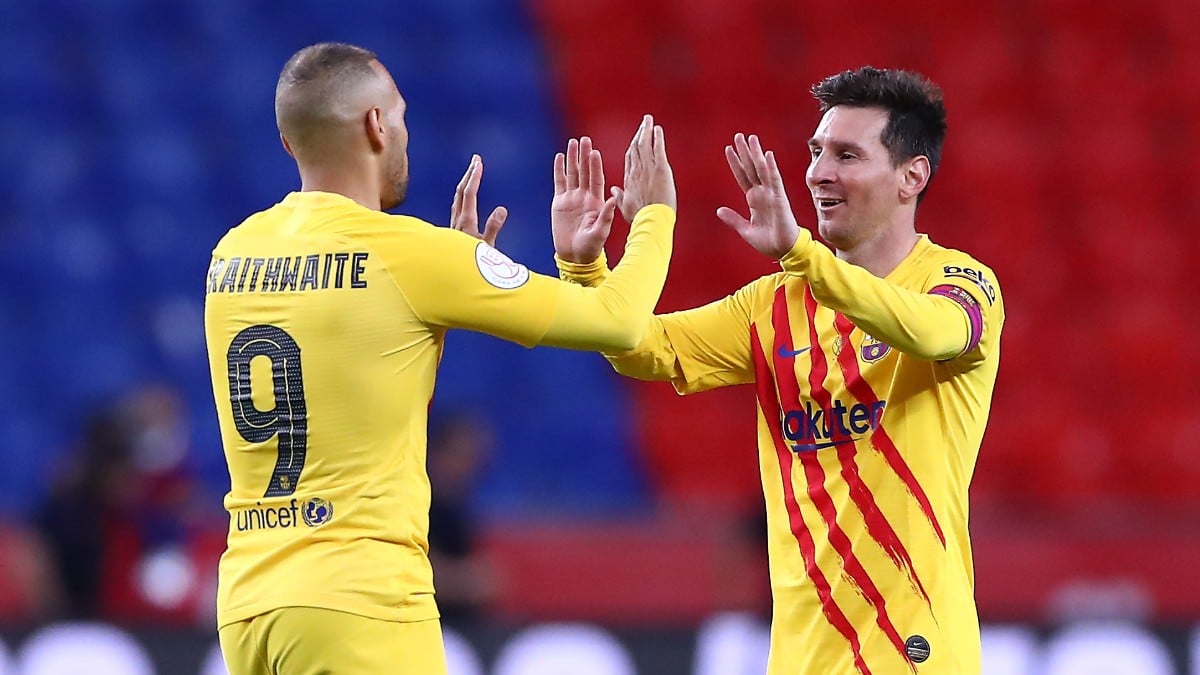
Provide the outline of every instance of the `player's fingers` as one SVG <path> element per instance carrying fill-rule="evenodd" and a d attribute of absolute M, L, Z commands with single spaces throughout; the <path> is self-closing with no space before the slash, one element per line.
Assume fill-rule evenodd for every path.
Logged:
<path fill-rule="evenodd" d="M 491 213 L 486 221 L 482 239 L 488 244 L 494 247 L 499 233 L 505 223 L 508 216 L 507 209 L 503 206 L 497 206 Z"/>
<path fill-rule="evenodd" d="M 640 123 L 632 137 L 625 154 L 625 163 L 626 171 L 631 164 L 632 159 L 636 151 L 639 135 L 642 127 Z"/>
<path fill-rule="evenodd" d="M 718 208 L 716 214 L 719 219 L 732 229 L 736 231 L 740 234 L 751 226 L 751 222 L 744 217 L 732 208 L 722 206 Z"/>
<path fill-rule="evenodd" d="M 563 194 L 566 190 L 565 161 L 565 155 L 560 152 L 555 154 L 553 165 L 553 176 L 554 194 L 557 196 Z"/>
<path fill-rule="evenodd" d="M 638 150 L 638 145 L 644 124 L 644 117 L 635 130 L 625 154 L 624 161 L 624 175 L 625 183 L 628 184 L 632 174 Z"/>
<path fill-rule="evenodd" d="M 762 180 L 757 174 L 753 162 L 750 157 L 750 149 L 746 137 L 743 133 L 736 133 L 734 139 L 734 147 L 738 161 L 752 186 L 762 184 Z"/>
<path fill-rule="evenodd" d="M 565 161 L 565 165 L 566 185 L 568 190 L 579 187 L 579 143 L 577 139 L 571 138 L 568 143 Z"/>
<path fill-rule="evenodd" d="M 641 164 L 645 165 L 649 163 L 653 160 L 652 142 L 653 140 L 653 116 L 648 114 L 643 117 L 643 122 L 638 132 L 637 143 L 637 158 Z"/>
<path fill-rule="evenodd" d="M 652 139 L 652 115 L 645 115 L 642 124 L 639 128 L 636 139 L 636 144 L 633 155 L 633 169 L 640 174 L 653 158 L 650 146 Z"/>
<path fill-rule="evenodd" d="M 631 221 L 634 214 L 630 213 L 631 205 L 629 198 L 623 189 L 614 186 L 611 190 L 612 198 L 616 200 L 616 204 L 622 215 L 627 221 Z"/>
<path fill-rule="evenodd" d="M 663 127 L 659 125 L 655 125 L 653 129 L 653 151 L 655 162 L 661 167 L 665 168 L 669 166 L 665 145 L 665 133 Z"/>
<path fill-rule="evenodd" d="M 588 192 L 597 199 L 604 199 L 604 191 L 605 179 L 603 167 L 603 159 L 599 150 L 592 149 L 588 158 L 589 170 Z"/>
<path fill-rule="evenodd" d="M 580 138 L 579 151 L 579 187 L 590 189 L 591 173 L 591 163 L 592 143 L 589 136 L 584 136 Z"/>
<path fill-rule="evenodd" d="M 461 211 L 461 203 L 462 199 L 461 188 L 456 190 L 452 204 L 450 222 L 450 227 L 457 229 L 460 227 L 459 218 Z"/>
<path fill-rule="evenodd" d="M 474 155 L 472 159 L 473 170 L 468 179 L 461 207 L 461 213 L 465 215 L 464 221 L 468 222 L 475 228 L 478 224 L 477 196 L 483 173 L 483 163 L 481 157 Z"/>
<path fill-rule="evenodd" d="M 756 135 L 750 135 L 749 140 L 750 159 L 761 184 L 765 185 L 769 183 L 769 169 L 761 143 L 760 138 Z"/>
<path fill-rule="evenodd" d="M 744 192 L 749 191 L 752 186 L 736 152 L 733 147 L 727 145 L 725 148 L 725 155 L 731 171 L 740 189 Z"/>
<path fill-rule="evenodd" d="M 594 227 L 602 234 L 606 241 L 610 233 L 618 204 L 616 196 L 614 196 L 605 201 L 598 214 Z"/>
<path fill-rule="evenodd" d="M 767 151 L 765 155 L 767 170 L 768 185 L 773 188 L 782 195 L 786 194 L 781 173 L 775 155 L 773 151 Z"/>
<path fill-rule="evenodd" d="M 472 157 L 469 161 L 468 166 L 462 177 L 456 187 L 456 190 L 461 193 L 466 187 L 469 181 L 469 179 L 475 167 L 475 155 L 472 155 Z"/>
<path fill-rule="evenodd" d="M 474 170 L 474 158 L 468 163 L 468 167 L 460 181 L 456 187 L 454 198 L 452 204 L 451 225 L 457 229 L 462 225 L 458 221 L 462 209 L 462 205 L 465 191 L 471 175 Z"/>
<path fill-rule="evenodd" d="M 632 143 L 626 153 L 625 157 L 623 177 L 623 183 L 628 186 L 632 181 L 634 173 L 636 161 L 636 146 Z"/>

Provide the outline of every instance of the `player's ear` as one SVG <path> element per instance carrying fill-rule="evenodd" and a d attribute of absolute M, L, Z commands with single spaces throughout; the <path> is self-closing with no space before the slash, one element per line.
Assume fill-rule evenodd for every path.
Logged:
<path fill-rule="evenodd" d="M 283 146 L 288 155 L 295 159 L 295 153 L 289 143 L 286 137 L 280 132 L 280 139 Z"/>
<path fill-rule="evenodd" d="M 905 166 L 900 188 L 900 195 L 903 200 L 915 199 L 926 186 L 930 177 L 931 169 L 929 159 L 922 154 L 909 160 Z"/>
<path fill-rule="evenodd" d="M 382 152 L 387 142 L 387 130 L 383 113 L 379 107 L 372 107 L 367 113 L 364 120 L 366 135 L 373 151 L 377 153 Z"/>

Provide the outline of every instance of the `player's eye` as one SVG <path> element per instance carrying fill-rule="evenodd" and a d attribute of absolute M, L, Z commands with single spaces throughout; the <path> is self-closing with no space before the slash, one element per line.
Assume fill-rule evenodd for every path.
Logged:
<path fill-rule="evenodd" d="M 844 161 L 848 161 L 858 159 L 858 157 L 852 153 L 848 152 L 843 152 L 839 157 Z"/>
<path fill-rule="evenodd" d="M 818 147 L 811 147 L 810 150 L 811 157 L 815 159 L 821 154 L 821 149 Z"/>

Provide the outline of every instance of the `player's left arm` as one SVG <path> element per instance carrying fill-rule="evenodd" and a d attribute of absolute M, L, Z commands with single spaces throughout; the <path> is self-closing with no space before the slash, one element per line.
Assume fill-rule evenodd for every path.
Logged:
<path fill-rule="evenodd" d="M 896 286 L 862 268 L 836 258 L 830 250 L 812 239 L 812 234 L 797 225 L 773 151 L 765 151 L 757 137 L 737 134 L 732 145 L 726 147 L 726 157 L 734 177 L 745 195 L 750 214 L 748 219 L 729 207 L 718 208 L 718 216 L 756 250 L 779 259 L 785 271 L 805 278 L 818 302 L 844 314 L 863 330 L 892 347 L 918 358 L 934 361 L 945 361 L 974 351 L 988 328 L 979 297 L 958 280 L 935 284 L 919 292 Z"/>
<path fill-rule="evenodd" d="M 781 260 L 785 271 L 806 277 L 816 301 L 844 314 L 871 336 L 903 352 L 924 360 L 943 361 L 971 353 L 977 348 L 999 314 L 994 308 L 998 300 L 998 288 L 991 272 L 966 256 L 939 264 L 937 272 L 928 279 L 922 292 L 901 288 L 873 275 L 865 269 L 838 259 L 830 250 L 807 237 L 802 237 Z"/>
<path fill-rule="evenodd" d="M 684 395 L 736 384 L 752 382 L 754 378 L 750 328 L 755 311 L 770 303 L 780 275 L 763 276 L 724 298 L 693 309 L 652 316 L 640 343 L 631 350 L 606 352 L 604 356 L 619 374 L 647 381 L 670 381 L 679 393 Z M 609 273 L 602 253 L 596 261 L 584 264 L 572 263 L 556 256 L 561 279 L 586 287 L 602 283 Z"/>

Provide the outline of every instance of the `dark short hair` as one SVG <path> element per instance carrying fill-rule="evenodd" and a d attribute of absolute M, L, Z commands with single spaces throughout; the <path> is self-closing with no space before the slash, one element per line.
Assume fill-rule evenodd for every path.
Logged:
<path fill-rule="evenodd" d="M 319 122 L 330 114 L 333 107 L 349 89 L 366 79 L 379 76 L 371 65 L 379 59 L 373 51 L 345 43 L 327 42 L 306 47 L 293 54 L 283 68 L 277 83 L 275 100 L 277 121 L 282 131 L 294 131 L 301 134 L 309 133 L 319 126 Z"/>
<path fill-rule="evenodd" d="M 822 115 L 834 106 L 875 107 L 887 110 L 888 120 L 881 134 L 881 142 L 888 150 L 893 166 L 917 156 L 926 155 L 930 164 L 930 182 L 938 169 L 947 127 L 946 116 L 941 89 L 921 74 L 903 70 L 877 69 L 869 65 L 853 70 L 848 70 L 826 78 L 812 87 L 812 93 L 817 100 Z M 924 197 L 924 189 L 917 201 Z"/>

